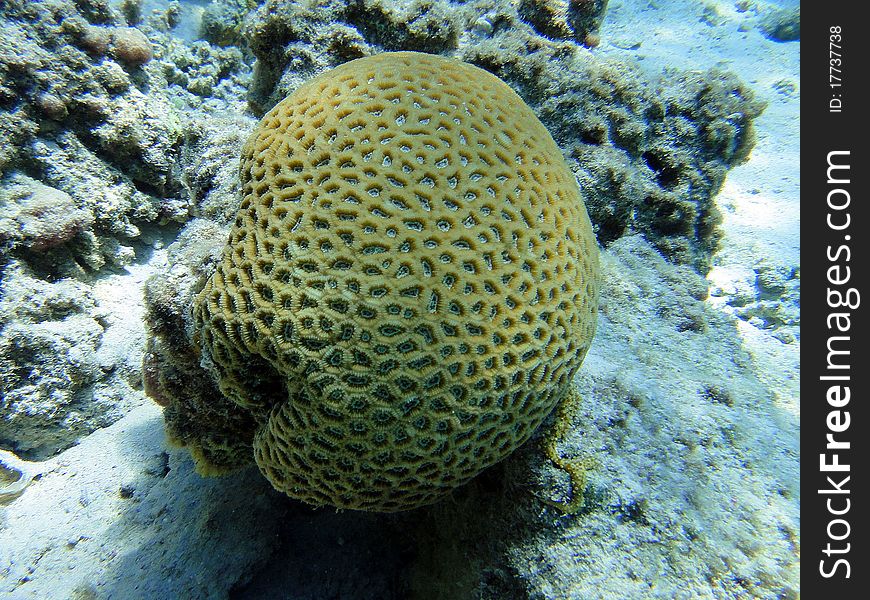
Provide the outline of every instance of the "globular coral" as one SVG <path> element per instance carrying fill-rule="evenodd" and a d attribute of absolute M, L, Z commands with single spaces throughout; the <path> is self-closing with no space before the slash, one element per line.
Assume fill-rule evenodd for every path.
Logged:
<path fill-rule="evenodd" d="M 566 392 L 594 333 L 597 297 L 597 249 L 575 180 L 549 134 L 529 109 L 503 82 L 469 65 L 416 53 L 390 53 L 349 63 L 311 81 L 269 112 L 244 148 L 241 173 L 244 197 L 221 262 L 195 301 L 193 327 L 202 352 L 224 395 L 250 419 L 237 437 L 253 436 L 253 453 L 259 467 L 277 489 L 312 504 L 385 511 L 408 509 L 431 502 L 503 458 L 529 438 Z M 204 471 L 226 468 L 226 426 L 216 442 L 208 415 L 199 432 L 190 430 L 196 407 L 170 400 L 167 422 L 173 436 L 193 447 Z"/>
<path fill-rule="evenodd" d="M 123 63 L 130 66 L 135 67 L 139 66 L 149 61 L 153 58 L 153 53 L 151 44 L 146 36 L 138 29 L 131 27 L 118 27 L 111 32 L 112 40 L 112 44 L 111 49 L 113 56 Z"/>

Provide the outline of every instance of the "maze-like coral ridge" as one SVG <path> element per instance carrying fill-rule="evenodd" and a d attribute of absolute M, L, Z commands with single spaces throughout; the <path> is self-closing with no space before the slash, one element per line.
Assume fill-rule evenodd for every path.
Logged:
<path fill-rule="evenodd" d="M 251 412 L 258 425 L 253 451 L 258 466 L 277 489 L 311 504 L 393 512 L 429 503 L 503 458 L 528 439 L 563 396 L 594 335 L 598 278 L 597 245 L 574 177 L 545 127 L 507 85 L 479 68 L 439 57 L 403 51 L 352 61 L 309 81 L 268 113 L 243 150 L 241 170 L 244 197 L 221 263 L 195 302 L 195 316 L 201 342 L 217 367 L 222 393 Z"/>

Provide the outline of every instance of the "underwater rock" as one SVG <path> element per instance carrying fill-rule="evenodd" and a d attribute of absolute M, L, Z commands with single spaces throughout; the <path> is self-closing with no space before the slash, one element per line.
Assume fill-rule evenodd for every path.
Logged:
<path fill-rule="evenodd" d="M 542 35 L 553 38 L 569 38 L 573 32 L 567 20 L 568 0 L 520 0 L 517 7 L 518 12 L 521 18 L 532 25 L 536 31 Z"/>
<path fill-rule="evenodd" d="M 80 436 L 105 424 L 100 406 L 93 402 L 93 384 L 105 375 L 95 355 L 105 329 L 101 322 L 104 318 L 87 286 L 71 280 L 47 283 L 28 275 L 25 269 L 13 263 L 5 268 L 0 291 L 0 416 L 0 445 L 28 458 L 41 458 L 69 446 Z"/>
<path fill-rule="evenodd" d="M 176 160 L 176 148 L 182 136 L 182 126 L 180 118 L 176 115 L 167 99 L 158 95 L 146 94 L 133 87 L 122 97 L 106 98 L 103 110 L 106 115 L 99 124 L 94 124 L 87 134 L 79 134 L 79 138 L 86 142 L 114 167 L 129 177 L 140 187 L 147 189 L 156 195 L 163 195 L 173 190 L 172 169 Z"/>
<path fill-rule="evenodd" d="M 359 32 L 343 23 L 343 15 L 347 7 L 345 2 L 336 0 L 305 6 L 291 0 L 269 0 L 245 20 L 244 40 L 256 60 L 248 97 L 251 108 L 260 116 L 309 78 L 331 66 L 347 60 L 370 54 L 370 47 Z"/>
<path fill-rule="evenodd" d="M 244 69 L 238 49 L 215 51 L 203 41 L 173 55 L 190 77 L 192 92 L 167 83 L 164 72 L 179 70 L 169 54 L 168 36 L 143 25 L 143 30 L 129 29 L 108 2 L 60 0 L 29 2 L 14 0 L 0 4 L 0 152 L 0 307 L 0 361 L 4 378 L 0 392 L 0 445 L 39 459 L 70 446 L 95 429 L 108 425 L 142 400 L 142 328 L 129 325 L 141 306 L 135 282 L 115 289 L 105 282 L 133 265 L 139 251 L 147 256 L 166 233 L 155 228 L 189 220 L 192 206 L 180 175 L 179 159 L 189 122 L 190 97 L 202 99 L 213 92 L 211 111 L 227 108 L 220 94 L 243 96 L 232 89 Z M 57 297 L 77 294 L 83 304 L 41 315 L 37 307 L 58 306 Z M 98 294 L 114 312 L 126 301 L 126 308 L 112 316 L 94 304 Z M 203 63 L 213 63 L 217 71 L 202 70 Z"/>
<path fill-rule="evenodd" d="M 62 98 L 50 93 L 42 93 L 37 100 L 37 105 L 48 118 L 58 121 L 61 121 L 68 116 L 68 109 Z"/>
<path fill-rule="evenodd" d="M 138 285 L 129 281 L 120 284 L 110 278 L 89 285 L 71 278 L 56 279 L 50 282 L 39 278 L 23 261 L 13 258 L 5 263 L 0 288 L 0 448 L 9 449 L 28 459 L 40 460 L 69 447 L 94 430 L 111 424 L 133 407 L 146 401 L 142 392 L 142 351 L 145 344 Z"/>
<path fill-rule="evenodd" d="M 137 223 L 150 222 L 157 218 L 159 204 L 155 198 L 140 192 L 129 179 L 95 155 L 72 132 L 55 136 L 53 140 L 35 142 L 32 147 L 31 164 L 38 165 L 41 179 L 45 183 L 68 194 L 78 206 L 92 215 L 92 226 L 83 230 L 68 244 L 56 248 L 42 256 L 32 254 L 25 257 L 36 270 L 58 277 L 78 276 L 91 271 L 98 271 L 107 265 L 119 267 L 130 263 L 132 248 L 129 244 L 141 235 Z M 0 186 L 6 185 L 7 180 L 1 180 Z"/>
<path fill-rule="evenodd" d="M 800 267 L 772 263 L 766 260 L 760 262 L 747 272 L 747 276 L 725 287 L 716 287 L 711 290 L 711 295 L 721 302 L 725 302 L 724 310 L 748 322 L 759 329 L 768 330 L 777 339 L 786 344 L 795 343 L 800 337 Z"/>
<path fill-rule="evenodd" d="M 257 122 L 251 116 L 217 117 L 206 122 L 196 123 L 188 129 L 179 162 L 181 169 L 181 179 L 189 196 L 191 204 L 196 206 L 197 214 L 222 226 L 228 226 L 234 220 L 240 202 L 239 193 L 238 161 L 243 146 Z"/>
<path fill-rule="evenodd" d="M 800 41 L 800 6 L 782 6 L 762 0 L 737 0 L 736 7 L 738 12 L 750 15 L 747 25 L 741 26 L 747 29 L 751 23 L 767 38 L 776 42 Z"/>
<path fill-rule="evenodd" d="M 108 53 L 112 39 L 112 32 L 110 28 L 99 26 L 85 26 L 80 30 L 79 41 L 80 46 L 92 56 L 99 58 L 104 56 Z M 81 27 L 80 23 L 75 24 Z"/>
<path fill-rule="evenodd" d="M 99 24 L 111 24 L 117 22 L 117 13 L 109 0 L 75 0 L 74 4 L 77 12 L 86 18 L 89 22 Z M 57 8 L 66 9 L 65 2 L 61 3 L 50 3 L 56 6 L 49 6 L 49 10 Z"/>
<path fill-rule="evenodd" d="M 150 44 L 140 31 L 116 26 L 121 20 L 107 2 L 75 2 L 62 0 L 37 2 L 11 0 L 0 7 L 0 24 L 4 30 L 0 51 L 0 170 L 20 169 L 72 198 L 73 205 L 91 215 L 75 220 L 73 212 L 68 223 L 75 222 L 78 248 L 70 248 L 68 253 L 80 260 L 77 267 L 57 255 L 58 261 L 43 260 L 37 268 L 50 270 L 63 277 L 83 267 L 99 271 L 105 264 L 120 265 L 128 264 L 132 249 L 125 241 L 140 235 L 134 222 L 147 223 L 157 219 L 159 203 L 148 194 L 172 194 L 176 184 L 171 174 L 182 129 L 173 107 L 159 95 L 135 82 L 123 65 L 141 64 L 150 54 Z"/>
<path fill-rule="evenodd" d="M 21 495 L 34 478 L 42 472 L 38 464 L 22 460 L 12 453 L 5 450 L 0 450 L 0 506 L 7 504 Z"/>
<path fill-rule="evenodd" d="M 759 28 L 765 36 L 774 41 L 781 42 L 796 41 L 800 41 L 800 6 L 792 7 L 779 7 L 769 6 L 763 12 L 759 19 Z"/>
<path fill-rule="evenodd" d="M 120 0 L 119 8 L 129 26 L 138 26 L 142 20 L 142 12 L 144 0 Z"/>
<path fill-rule="evenodd" d="M 243 68 L 243 54 L 236 48 L 222 48 L 201 40 L 187 44 L 173 40 L 167 45 L 164 72 L 168 82 L 184 87 L 193 94 L 203 97 L 210 97 L 214 95 L 216 87 L 224 80 Z"/>
<path fill-rule="evenodd" d="M 397 2 L 393 0 L 334 0 L 305 6 L 293 0 L 268 0 L 256 11 L 249 14 L 245 21 L 244 40 L 256 58 L 253 81 L 249 93 L 249 100 L 255 112 L 262 114 L 312 76 L 338 64 L 385 50 L 409 50 L 437 54 L 444 54 L 458 47 L 465 11 L 444 0 L 415 0 L 411 2 Z"/>
<path fill-rule="evenodd" d="M 128 66 L 135 67 L 141 66 L 149 61 L 153 58 L 153 53 L 150 41 L 141 31 L 133 27 L 117 27 L 111 33 L 112 42 L 111 45 L 111 50 L 114 57 Z"/>
<path fill-rule="evenodd" d="M 567 15 L 577 41 L 588 47 L 596 47 L 599 42 L 598 32 L 605 17 L 608 0 L 569 0 Z"/>
<path fill-rule="evenodd" d="M 363 35 L 367 42 L 381 50 L 392 51 L 403 50 L 423 52 L 433 54 L 441 54 L 457 47 L 460 28 L 459 15 L 446 0 L 413 0 L 405 3 L 388 0 L 349 0 L 344 19 L 348 24 L 357 28 Z"/>
<path fill-rule="evenodd" d="M 39 253 L 68 243 L 79 234 L 93 225 L 94 219 L 92 212 L 79 206 L 69 194 L 43 184 L 19 173 L 13 173 L 0 188 L 0 245 L 4 248 L 3 252 L 20 247 Z"/>
<path fill-rule="evenodd" d="M 520 0 L 517 7 L 520 17 L 532 25 L 538 33 L 551 38 L 572 38 L 576 41 L 588 47 L 596 47 L 599 41 L 598 34 L 606 11 L 608 0 Z"/>
<path fill-rule="evenodd" d="M 243 93 L 233 88 L 243 84 L 247 68 L 238 49 L 220 49 L 203 42 L 188 44 L 144 25 L 142 30 L 122 26 L 122 19 L 105 4 L 97 11 L 87 3 L 64 0 L 25 2 L 15 0 L 3 3 L 0 14 L 5 34 L 0 42 L 0 169 L 19 168 L 80 201 L 77 178 L 46 180 L 31 171 L 44 168 L 40 149 L 56 145 L 83 146 L 89 172 L 112 170 L 108 184 L 96 184 L 97 191 L 122 181 L 133 188 L 132 195 L 152 195 L 174 200 L 183 194 L 183 187 L 173 172 L 189 118 L 201 118 L 184 111 L 203 107 L 204 99 L 217 98 L 207 109 L 218 111 Z M 166 217 L 164 211 L 136 211 L 139 223 Z M 102 203 L 97 202 L 95 233 L 99 237 L 110 216 L 99 214 Z M 179 85 L 189 94 L 179 94 Z M 80 157 L 70 156 L 73 165 Z"/>
<path fill-rule="evenodd" d="M 200 33 L 204 39 L 219 46 L 240 46 L 244 42 L 242 32 L 244 25 L 244 19 L 252 4 L 247 0 L 224 0 L 210 2 L 204 10 L 200 27 Z"/>

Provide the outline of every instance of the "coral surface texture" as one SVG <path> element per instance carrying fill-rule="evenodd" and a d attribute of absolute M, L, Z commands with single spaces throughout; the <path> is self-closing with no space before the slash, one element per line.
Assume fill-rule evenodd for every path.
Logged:
<path fill-rule="evenodd" d="M 195 301 L 196 327 L 226 396 L 252 414 L 257 429 L 253 444 L 257 465 L 277 489 L 311 504 L 388 511 L 427 504 L 501 459 L 528 439 L 564 395 L 589 347 L 595 328 L 598 275 L 597 245 L 575 179 L 548 132 L 522 100 L 504 83 L 481 69 L 448 59 L 404 51 L 353 61 L 311 80 L 268 113 L 243 150 L 241 173 L 244 197 L 220 265 Z"/>

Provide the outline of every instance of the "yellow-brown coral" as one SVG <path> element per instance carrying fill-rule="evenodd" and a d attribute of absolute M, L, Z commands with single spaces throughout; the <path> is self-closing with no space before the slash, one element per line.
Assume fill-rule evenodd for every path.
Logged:
<path fill-rule="evenodd" d="M 254 442 L 254 459 L 273 485 L 290 496 L 317 505 L 380 511 L 404 510 L 429 503 L 501 459 L 525 442 L 566 393 L 594 335 L 598 280 L 597 247 L 576 182 L 552 138 L 527 105 L 503 82 L 477 67 L 434 56 L 402 51 L 351 61 L 306 83 L 267 114 L 244 148 L 241 170 L 244 197 L 222 261 L 196 300 L 194 312 L 201 343 L 217 369 L 222 392 L 253 415 L 258 427 Z"/>

